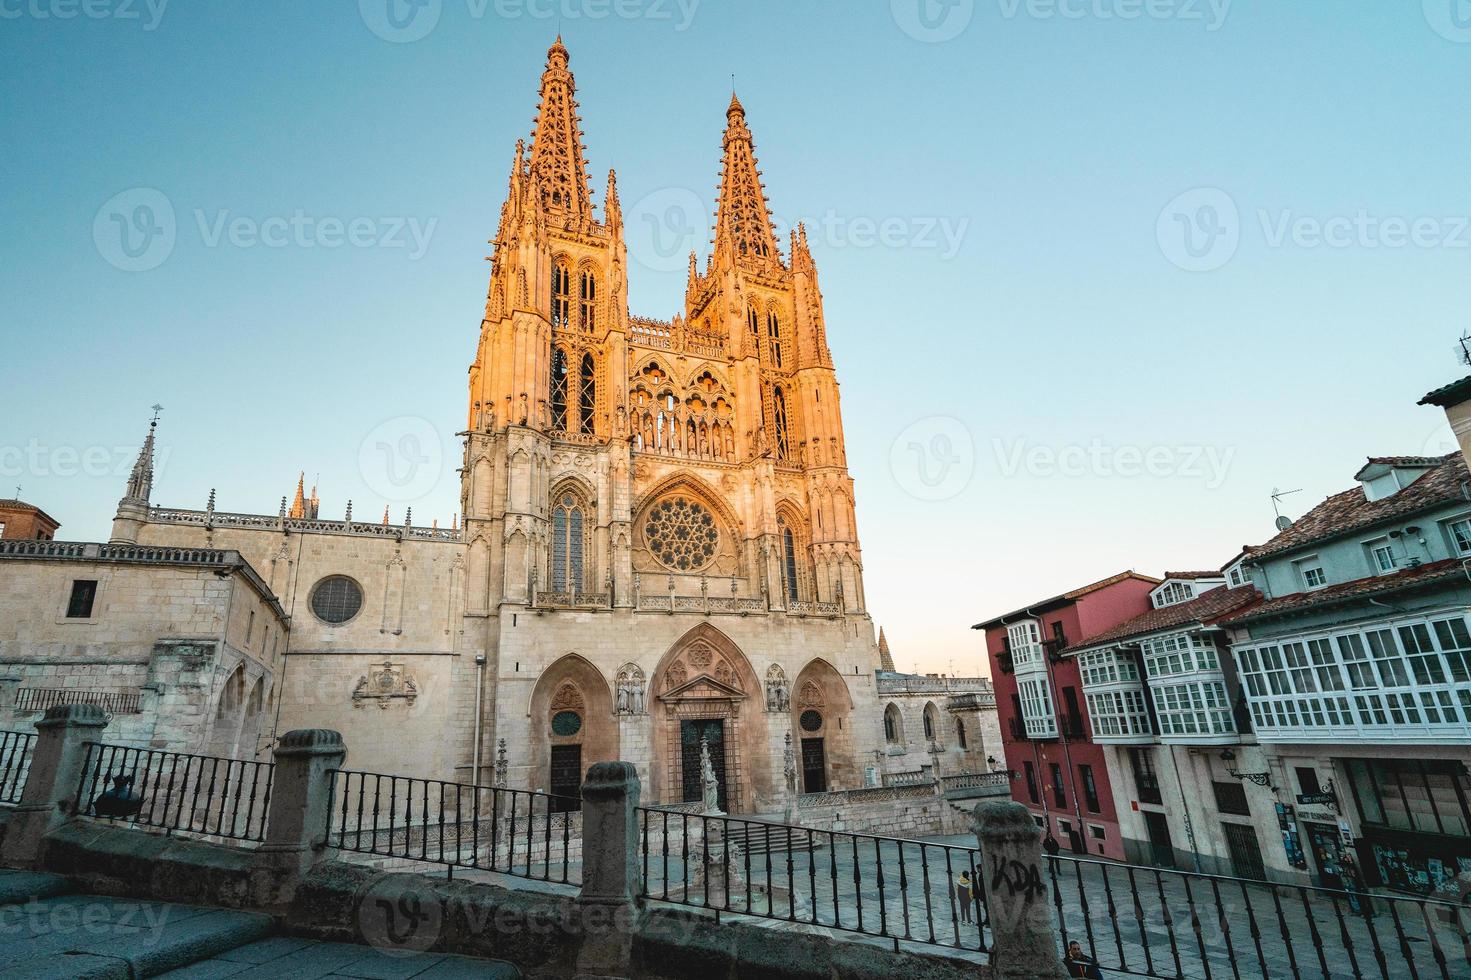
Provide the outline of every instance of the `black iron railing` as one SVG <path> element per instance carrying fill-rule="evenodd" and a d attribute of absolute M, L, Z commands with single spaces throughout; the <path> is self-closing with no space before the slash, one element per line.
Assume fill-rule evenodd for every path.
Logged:
<path fill-rule="evenodd" d="M 480 786 L 360 771 L 336 770 L 332 778 L 332 800 L 326 843 L 341 850 L 400 860 L 487 871 L 545 882 L 581 884 L 581 800 L 532 791 Z"/>
<path fill-rule="evenodd" d="M 1075 940 L 1099 962 L 1106 976 L 1115 972 L 1150 977 L 1242 977 L 1347 978 L 1460 978 L 1471 976 L 1471 907 L 1426 899 L 1266 882 L 1058 856 L 1045 858 L 1051 896 L 1063 946 Z"/>
<path fill-rule="evenodd" d="M 985 908 L 972 885 L 968 900 L 959 888 L 962 872 L 974 884 L 979 864 L 979 852 L 965 847 L 654 808 L 639 808 L 639 846 L 645 896 L 651 900 L 867 935 L 899 942 L 912 942 L 981 953 L 988 950 Z"/>
<path fill-rule="evenodd" d="M 257 842 L 264 841 L 274 763 L 130 747 L 88 742 L 76 805 L 79 815 L 114 820 L 185 834 Z"/>
<path fill-rule="evenodd" d="M 35 732 L 0 731 L 0 803 L 16 804 L 20 802 L 30 764 L 36 736 Z"/>
<path fill-rule="evenodd" d="M 89 703 L 97 705 L 110 714 L 136 714 L 140 712 L 141 692 L 130 692 L 72 689 L 24 688 L 17 689 L 15 701 L 16 711 L 24 713 L 40 713 L 54 706 Z"/>

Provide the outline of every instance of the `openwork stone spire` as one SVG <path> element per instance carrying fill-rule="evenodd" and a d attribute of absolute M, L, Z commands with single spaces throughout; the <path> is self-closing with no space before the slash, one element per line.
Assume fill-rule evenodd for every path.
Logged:
<path fill-rule="evenodd" d="M 530 170 L 539 193 L 543 211 L 584 220 L 592 216 L 586 162 L 583 156 L 582 133 L 575 98 L 575 80 L 568 68 L 569 60 L 568 52 L 560 36 L 549 51 L 547 65 L 541 80 L 540 99 L 530 158 Z"/>
<path fill-rule="evenodd" d="M 716 249 L 729 248 L 736 259 L 765 265 L 779 261 L 776 242 L 754 152 L 753 137 L 746 124 L 744 108 L 734 93 L 727 114 L 728 123 L 724 136 L 724 152 L 718 214 L 716 224 Z"/>
<path fill-rule="evenodd" d="M 146 506 L 150 501 L 153 482 L 153 466 L 155 446 L 155 433 L 158 419 L 156 413 L 150 424 L 148 433 L 133 467 L 130 476 L 122 503 L 136 503 Z"/>

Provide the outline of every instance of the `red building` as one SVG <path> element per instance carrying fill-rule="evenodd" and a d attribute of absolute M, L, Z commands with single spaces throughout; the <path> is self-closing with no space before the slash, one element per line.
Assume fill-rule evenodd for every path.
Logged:
<path fill-rule="evenodd" d="M 1085 587 L 1049 598 L 973 626 L 985 634 L 1007 767 L 1018 774 L 1012 785 L 1013 798 L 1030 809 L 1041 828 L 1054 835 L 1062 847 L 1078 853 L 1124 860 L 1125 855 L 1103 747 L 1093 744 L 1077 659 L 1058 660 L 1059 652 L 1152 609 L 1150 593 L 1162 580 L 1126 571 Z"/>

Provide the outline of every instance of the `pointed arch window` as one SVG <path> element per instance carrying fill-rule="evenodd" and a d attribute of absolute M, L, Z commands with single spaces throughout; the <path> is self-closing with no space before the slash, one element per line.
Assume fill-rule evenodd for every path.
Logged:
<path fill-rule="evenodd" d="M 753 306 L 748 309 L 748 320 L 749 330 L 753 339 L 753 347 L 758 346 L 760 333 L 760 316 L 758 310 Z"/>
<path fill-rule="evenodd" d="M 776 450 L 778 459 L 788 460 L 790 446 L 788 416 L 784 393 L 781 387 L 775 387 L 773 394 L 773 414 Z"/>
<path fill-rule="evenodd" d="M 596 406 L 596 365 L 592 353 L 585 353 L 581 362 L 579 392 L 579 433 L 590 434 L 594 432 L 594 418 Z"/>
<path fill-rule="evenodd" d="M 778 368 L 783 367 L 783 356 L 780 319 L 776 311 L 771 311 L 767 319 L 770 354 L 773 365 Z"/>
<path fill-rule="evenodd" d="M 595 273 L 590 270 L 584 270 L 580 276 L 579 290 L 580 316 L 581 329 L 590 332 L 594 330 L 596 326 L 597 281 Z"/>
<path fill-rule="evenodd" d="M 796 536 L 784 518 L 778 518 L 782 551 L 782 569 L 787 601 L 796 602 L 799 598 Z"/>
<path fill-rule="evenodd" d="M 566 352 L 559 348 L 553 348 L 550 382 L 550 397 L 551 427 L 557 431 L 565 431 L 567 424 L 568 369 Z"/>
<path fill-rule="evenodd" d="M 552 279 L 551 314 L 552 325 L 557 328 L 564 328 L 570 326 L 571 276 L 571 270 L 564 261 L 554 263 Z"/>
<path fill-rule="evenodd" d="M 553 536 L 551 560 L 551 575 L 553 591 L 562 592 L 584 589 L 584 562 L 586 538 L 586 520 L 585 509 L 580 499 L 572 493 L 563 493 L 554 507 L 552 516 Z"/>

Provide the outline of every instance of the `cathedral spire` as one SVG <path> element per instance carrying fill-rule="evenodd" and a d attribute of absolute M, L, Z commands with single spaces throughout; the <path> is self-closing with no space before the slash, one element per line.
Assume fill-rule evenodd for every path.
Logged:
<path fill-rule="evenodd" d="M 306 508 L 304 478 L 304 472 L 300 472 L 299 478 L 294 497 L 287 514 L 287 518 L 300 520 L 306 518 Z"/>
<path fill-rule="evenodd" d="M 729 249 L 733 259 L 754 261 L 762 266 L 779 261 L 778 250 L 756 160 L 752 135 L 746 124 L 744 107 L 734 92 L 727 113 L 718 214 L 715 229 L 716 252 Z"/>
<path fill-rule="evenodd" d="M 583 155 L 582 134 L 575 98 L 575 79 L 568 68 L 569 56 L 560 36 L 549 51 L 547 65 L 541 80 L 540 99 L 530 158 L 530 170 L 535 180 L 544 211 L 580 219 L 591 218 L 591 207 L 586 165 Z"/>
<path fill-rule="evenodd" d="M 160 406 L 155 406 L 147 435 L 132 469 L 122 503 L 138 503 L 147 506 L 150 500 L 153 481 L 153 468 L 155 445 L 155 436 Z"/>
<path fill-rule="evenodd" d="M 147 435 L 132 469 L 124 495 L 120 500 L 115 514 L 110 542 L 116 544 L 136 544 L 142 527 L 147 521 L 153 481 L 156 429 L 162 406 L 154 405 Z"/>
<path fill-rule="evenodd" d="M 883 627 L 881 625 L 878 640 L 878 649 L 880 656 L 880 670 L 891 672 L 897 672 L 893 658 L 887 641 L 885 636 Z"/>

